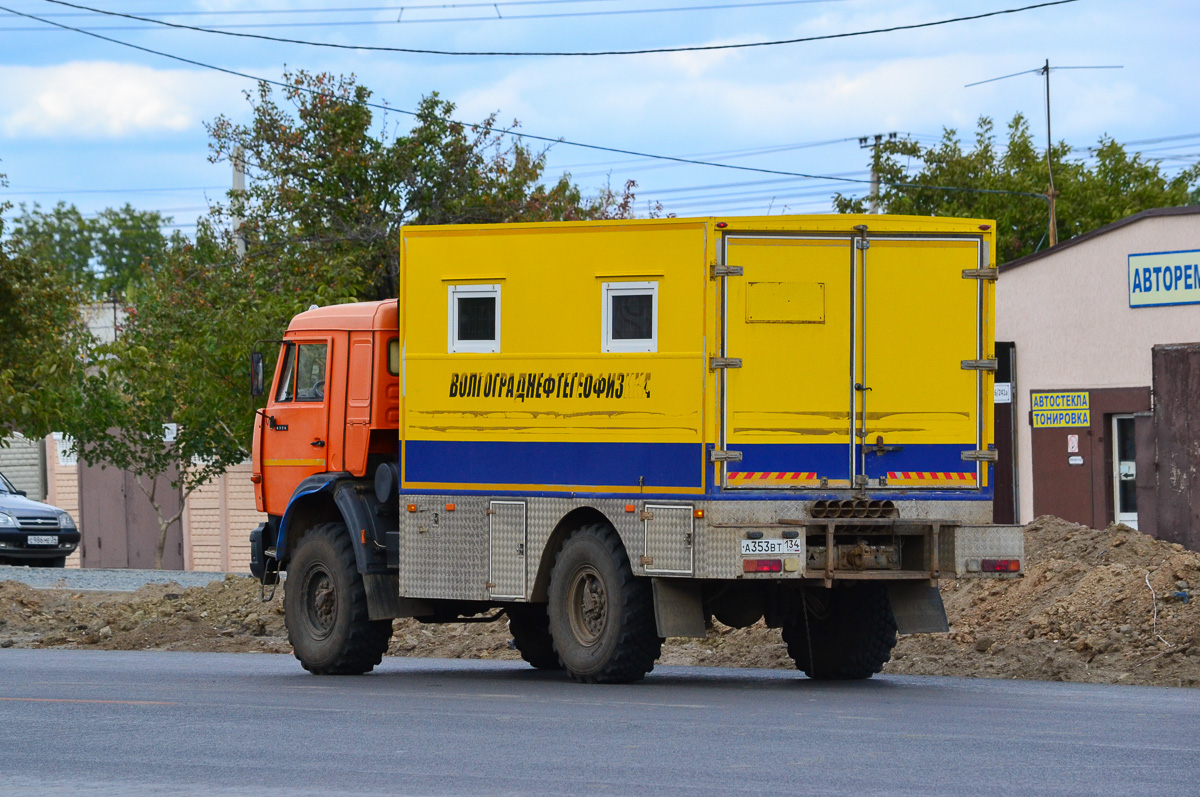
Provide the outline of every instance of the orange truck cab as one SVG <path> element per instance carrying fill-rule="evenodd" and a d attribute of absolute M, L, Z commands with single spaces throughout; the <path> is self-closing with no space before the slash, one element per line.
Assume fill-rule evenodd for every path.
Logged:
<path fill-rule="evenodd" d="M 394 577 L 387 579 L 389 537 L 394 557 L 397 525 L 396 497 L 400 351 L 396 300 L 313 308 L 294 317 L 282 341 L 266 407 L 256 414 L 253 433 L 252 472 L 257 509 L 269 517 L 252 535 L 252 571 L 269 578 L 292 554 L 288 544 L 316 528 L 334 525 L 351 544 L 355 561 L 371 601 L 393 601 L 397 591 Z M 253 358 L 254 392 L 264 392 L 261 354 Z"/>

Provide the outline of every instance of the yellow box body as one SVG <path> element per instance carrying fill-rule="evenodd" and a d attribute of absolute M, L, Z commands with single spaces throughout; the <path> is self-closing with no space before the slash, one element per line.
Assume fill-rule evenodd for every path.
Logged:
<path fill-rule="evenodd" d="M 404 491 L 587 495 L 793 497 L 858 489 L 889 496 L 988 497 L 987 451 L 991 442 L 994 281 L 975 273 L 994 262 L 994 224 L 989 221 L 915 217 L 824 215 L 408 227 L 402 231 L 399 329 L 402 341 L 401 486 Z M 494 303 L 494 341 L 480 341 L 461 322 L 479 300 Z M 625 325 L 624 308 L 652 302 L 651 338 Z"/>

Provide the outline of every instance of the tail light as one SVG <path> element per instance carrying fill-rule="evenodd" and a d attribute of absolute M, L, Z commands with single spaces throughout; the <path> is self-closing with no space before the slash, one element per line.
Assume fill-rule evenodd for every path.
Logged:
<path fill-rule="evenodd" d="M 781 572 L 782 568 L 782 560 L 778 559 L 744 559 L 743 564 L 744 572 L 752 573 L 755 572 Z"/>
<path fill-rule="evenodd" d="M 1021 568 L 1019 559 L 982 559 L 980 565 L 981 572 L 1005 573 L 1008 572 L 1019 572 Z"/>

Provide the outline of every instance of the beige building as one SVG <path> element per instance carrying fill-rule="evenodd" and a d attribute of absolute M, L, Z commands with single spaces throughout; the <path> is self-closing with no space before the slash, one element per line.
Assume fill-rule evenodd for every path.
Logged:
<path fill-rule="evenodd" d="M 1010 390 L 997 389 L 997 442 L 1004 460 L 1006 446 L 1013 454 L 1012 494 L 997 495 L 998 507 L 1015 497 L 1017 519 L 1024 523 L 1041 514 L 1053 514 L 1100 528 L 1115 520 L 1144 525 L 1159 496 L 1156 475 L 1163 457 L 1175 455 L 1163 447 L 1189 443 L 1179 421 L 1189 412 L 1186 387 L 1180 384 L 1189 354 L 1167 345 L 1200 342 L 1200 207 L 1149 209 L 1043 251 L 1001 266 L 997 287 L 997 325 L 998 357 L 1010 355 Z M 1199 532 L 1176 525 L 1160 534 L 1176 540 Z M 1195 507 L 1200 490 L 1185 484 L 1186 499 Z M 997 483 L 1006 486 L 1006 473 L 997 473 Z"/>

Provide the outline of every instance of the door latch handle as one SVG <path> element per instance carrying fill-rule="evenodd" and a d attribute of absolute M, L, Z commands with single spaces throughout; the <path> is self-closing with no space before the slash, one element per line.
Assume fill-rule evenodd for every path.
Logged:
<path fill-rule="evenodd" d="M 854 388 L 856 391 L 863 392 L 869 391 L 873 388 L 863 386 L 861 383 L 855 383 Z"/>
<path fill-rule="evenodd" d="M 326 445 L 325 441 L 317 439 L 311 442 L 310 445 L 316 447 L 323 447 Z"/>
<path fill-rule="evenodd" d="M 904 450 L 904 445 L 889 445 L 884 443 L 882 436 L 877 436 L 875 443 L 868 448 L 868 453 L 873 453 L 879 455 L 888 452 Z"/>

